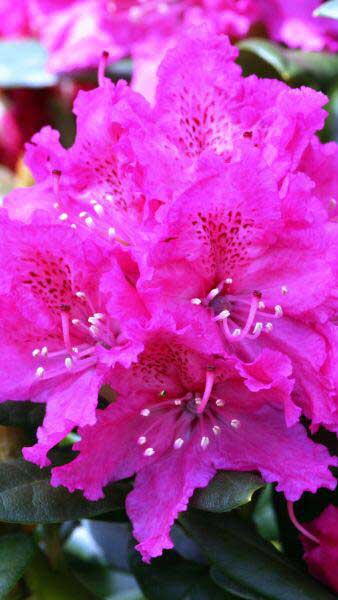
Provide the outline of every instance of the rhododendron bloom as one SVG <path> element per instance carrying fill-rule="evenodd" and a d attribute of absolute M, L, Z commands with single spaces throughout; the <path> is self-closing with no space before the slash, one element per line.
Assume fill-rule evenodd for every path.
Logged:
<path fill-rule="evenodd" d="M 147 315 L 133 285 L 126 280 L 126 273 L 132 279 L 134 267 L 128 257 L 105 252 L 98 244 L 61 225 L 51 225 L 37 217 L 31 225 L 10 221 L 2 214 L 1 227 L 1 287 L 0 294 L 1 326 L 1 369 L 2 373 L 1 400 L 30 400 L 47 403 L 46 417 L 42 426 L 38 431 L 38 445 L 23 451 L 26 457 L 42 466 L 48 463 L 47 452 L 76 426 L 94 422 L 99 389 L 105 381 L 107 370 L 118 361 L 127 366 L 133 361 L 142 347 L 142 343 L 128 332 L 128 322 L 132 330 L 133 319 L 138 318 L 140 324 Z"/>
<path fill-rule="evenodd" d="M 273 39 L 282 42 L 293 48 L 301 48 L 308 51 L 319 51 L 324 49 L 335 51 L 338 49 L 338 25 L 334 19 L 315 17 L 312 13 L 319 7 L 322 2 L 318 0 L 260 0 L 262 12 L 262 18 L 267 27 L 268 33 Z"/>
<path fill-rule="evenodd" d="M 301 536 L 304 549 L 304 558 L 312 575 L 338 592 L 338 508 L 330 504 L 319 516 L 311 522 L 306 524 L 307 529 L 318 539 L 318 543 L 310 540 L 306 536 Z"/>
<path fill-rule="evenodd" d="M 134 491 L 128 495 L 126 506 L 134 527 L 134 535 L 139 543 L 137 547 L 146 561 L 173 545 L 168 533 L 178 513 L 185 509 L 195 488 L 205 486 L 218 469 L 259 470 L 267 481 L 275 481 L 288 498 L 295 500 L 306 490 L 314 491 L 321 485 L 332 487 L 336 484 L 327 466 L 335 463 L 325 448 L 310 442 L 301 424 L 286 428 L 283 414 L 293 385 L 290 360 L 280 353 L 265 350 L 253 362 L 245 364 L 225 355 L 221 357 L 197 352 L 191 349 L 191 328 L 171 333 L 169 319 L 164 317 L 159 320 L 164 325 L 150 328 L 144 350 L 131 368 L 115 367 L 108 380 L 118 394 L 118 401 L 103 411 L 98 411 L 96 425 L 80 429 L 81 440 L 74 447 L 80 453 L 71 463 L 53 469 L 52 485 L 66 485 L 69 490 L 82 489 L 86 497 L 93 500 L 103 496 L 102 488 L 109 482 L 136 474 Z"/>

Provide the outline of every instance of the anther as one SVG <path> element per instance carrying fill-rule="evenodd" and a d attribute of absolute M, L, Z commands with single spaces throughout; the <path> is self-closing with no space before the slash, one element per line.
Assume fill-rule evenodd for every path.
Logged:
<path fill-rule="evenodd" d="M 71 369 L 73 365 L 73 361 L 71 357 L 66 357 L 64 361 L 65 365 L 65 366 L 67 369 Z"/>
<path fill-rule="evenodd" d="M 153 448 L 149 447 L 144 451 L 143 455 L 148 457 L 152 456 L 155 452 L 155 450 Z"/>
<path fill-rule="evenodd" d="M 176 406 L 180 406 L 182 402 L 180 401 L 182 400 L 176 399 L 174 402 L 174 403 Z"/>
<path fill-rule="evenodd" d="M 160 391 L 159 396 L 163 398 L 166 397 L 166 390 L 161 390 L 161 393 Z M 175 402 L 176 404 L 176 401 Z"/>
<path fill-rule="evenodd" d="M 283 285 L 282 287 L 281 285 L 281 291 L 283 295 L 286 295 L 288 293 L 288 289 L 287 286 Z"/>
<path fill-rule="evenodd" d="M 41 366 L 39 366 L 36 370 L 35 372 L 36 376 L 40 378 L 43 377 L 44 373 L 45 373 L 45 369 Z"/>
<path fill-rule="evenodd" d="M 203 436 L 201 439 L 200 444 L 202 448 L 202 449 L 206 449 L 209 444 L 210 441 L 208 437 L 207 436 Z"/>
<path fill-rule="evenodd" d="M 259 301 L 258 304 L 258 309 L 263 310 L 265 309 L 265 303 L 263 301 Z"/>
<path fill-rule="evenodd" d="M 219 434 L 221 431 L 220 427 L 216 425 L 212 427 L 212 430 L 215 436 L 219 435 Z"/>
<path fill-rule="evenodd" d="M 109 227 L 108 231 L 108 235 L 110 238 L 114 238 L 116 234 L 116 229 L 113 227 Z"/>
<path fill-rule="evenodd" d="M 78 325 L 80 324 L 80 320 L 75 318 L 76 319 L 72 319 L 72 321 L 71 321 L 73 325 Z"/>
<path fill-rule="evenodd" d="M 271 332 L 273 328 L 273 324 L 270 322 L 269 322 L 265 324 L 265 329 L 267 332 Z"/>
<path fill-rule="evenodd" d="M 274 308 L 275 312 L 275 316 L 277 317 L 281 317 L 283 314 L 283 310 L 281 306 L 280 305 L 276 305 Z"/>
<path fill-rule="evenodd" d="M 149 416 L 150 414 L 150 410 L 146 408 L 144 410 L 143 408 L 140 412 L 140 416 L 141 415 L 145 417 Z"/>
<path fill-rule="evenodd" d="M 82 218 L 86 217 L 88 215 L 87 211 L 82 211 L 79 213 L 79 217 Z"/>
<path fill-rule="evenodd" d="M 106 316 L 102 313 L 94 313 L 93 317 L 94 315 L 94 319 L 95 318 L 99 320 L 106 318 L 104 317 Z"/>
<path fill-rule="evenodd" d="M 94 211 L 100 216 L 102 216 L 104 214 L 104 210 L 103 206 L 99 204 L 95 204 L 93 207 Z"/>
<path fill-rule="evenodd" d="M 199 406 L 201 403 L 201 399 L 200 397 L 196 397 L 194 401 L 195 403 L 195 405 Z"/>
<path fill-rule="evenodd" d="M 89 216 L 85 218 L 85 222 L 88 227 L 92 227 L 94 225 L 94 221 L 92 217 L 90 216 Z"/>
<path fill-rule="evenodd" d="M 197 298 L 192 298 L 191 301 L 192 304 L 195 305 L 199 305 L 203 302 L 202 301 L 201 299 L 196 297 Z"/>
<path fill-rule="evenodd" d="M 216 399 L 215 404 L 217 405 L 215 406 L 222 407 L 224 406 L 224 401 L 221 399 Z"/>
<path fill-rule="evenodd" d="M 253 333 L 256 334 L 257 334 L 261 332 L 263 328 L 263 324 L 260 322 L 256 322 L 255 327 L 254 325 Z"/>
<path fill-rule="evenodd" d="M 36 357 L 40 354 L 40 350 L 38 349 L 34 349 L 32 352 L 32 356 L 35 358 Z"/>
<path fill-rule="evenodd" d="M 235 330 L 234 328 L 233 334 L 232 332 L 233 337 L 237 337 L 241 335 L 241 330 L 240 328 L 236 328 Z"/>
<path fill-rule="evenodd" d="M 213 288 L 208 294 L 207 296 L 207 300 L 210 301 L 216 297 L 219 293 L 221 291 L 217 288 Z"/>
<path fill-rule="evenodd" d="M 225 281 L 225 283 L 229 285 L 233 283 L 233 279 L 231 278 L 226 278 Z"/>
<path fill-rule="evenodd" d="M 59 216 L 59 220 L 62 221 L 66 221 L 68 219 L 68 215 L 67 213 L 63 213 Z"/>
<path fill-rule="evenodd" d="M 179 449 L 183 446 L 184 442 L 185 441 L 181 438 L 177 438 L 174 443 L 173 445 L 175 449 Z"/>
<path fill-rule="evenodd" d="M 230 422 L 231 427 L 236 428 L 234 429 L 238 429 L 240 426 L 240 421 L 237 419 L 232 419 Z"/>
<path fill-rule="evenodd" d="M 139 445 L 143 445 L 145 444 L 147 440 L 146 436 L 140 436 L 137 441 L 137 442 Z"/>
<path fill-rule="evenodd" d="M 86 296 L 86 294 L 82 291 L 78 291 L 74 294 L 79 298 L 85 298 Z"/>
<path fill-rule="evenodd" d="M 43 356 L 47 356 L 48 354 L 48 348 L 49 347 L 45 346 L 43 347 L 42 347 L 41 351 L 41 355 Z"/>
<path fill-rule="evenodd" d="M 214 321 L 224 320 L 230 316 L 230 312 L 226 309 L 220 312 L 215 318 L 214 316 Z"/>

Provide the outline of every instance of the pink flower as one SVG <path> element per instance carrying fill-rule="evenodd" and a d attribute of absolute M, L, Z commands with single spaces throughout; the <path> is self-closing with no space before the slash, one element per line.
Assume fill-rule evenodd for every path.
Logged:
<path fill-rule="evenodd" d="M 133 331 L 134 318 L 140 324 L 147 314 L 135 290 L 135 265 L 123 251 L 103 248 L 96 242 L 63 225 L 51 225 L 42 214 L 36 216 L 32 225 L 23 225 L 2 215 L 0 264 L 1 280 L 0 296 L 1 324 L 1 400 L 32 400 L 36 402 L 46 402 L 47 408 L 43 425 L 38 429 L 38 444 L 24 450 L 25 457 L 42 466 L 48 464 L 47 451 L 78 425 L 94 424 L 99 389 L 105 382 L 109 368 L 117 362 L 128 366 L 142 349 L 142 344 Z"/>
<path fill-rule="evenodd" d="M 1 0 L 0 13 L 0 36 L 5 38 L 26 36 L 29 35 L 30 31 L 28 12 L 27 0 L 17 0 L 14 4 L 9 0 Z"/>
<path fill-rule="evenodd" d="M 168 318 L 162 317 L 149 330 L 145 348 L 134 365 L 127 369 L 116 365 L 108 380 L 118 394 L 118 401 L 103 411 L 98 411 L 96 424 L 80 430 L 81 441 L 74 446 L 80 454 L 69 464 L 53 469 L 52 485 L 66 485 L 69 490 L 82 489 L 86 497 L 93 500 L 103 496 L 103 487 L 109 482 L 137 474 L 134 489 L 127 498 L 127 510 L 134 527 L 134 535 L 139 543 L 137 547 L 146 561 L 161 554 L 164 548 L 171 548 L 170 529 L 179 512 L 185 510 L 195 487 L 205 487 L 218 469 L 259 470 L 266 481 L 278 481 L 278 490 L 283 490 L 288 499 L 296 500 L 304 490 L 314 491 L 320 486 L 334 487 L 335 481 L 327 468 L 336 459 L 330 458 L 325 448 L 315 444 L 307 438 L 301 425 L 286 428 L 283 412 L 289 401 L 293 382 L 289 378 L 291 366 L 287 356 L 265 349 L 253 362 L 245 364 L 229 357 L 200 353 L 192 349 L 194 337 L 190 328 L 175 332 Z"/>
<path fill-rule="evenodd" d="M 318 538 L 319 542 L 318 544 L 311 540 L 307 537 L 301 536 L 302 543 L 304 548 L 304 558 L 312 575 L 326 584 L 334 590 L 338 592 L 338 508 L 332 505 L 328 505 L 318 518 L 306 525 L 307 529 Z"/>
<path fill-rule="evenodd" d="M 319 51 L 325 49 L 335 52 L 338 48 L 338 25 L 334 19 L 325 18 L 321 18 L 313 16 L 313 12 L 322 2 L 318 0 L 297 0 L 296 2 L 292 0 L 260 0 L 262 15 L 262 19 L 267 26 L 269 37 L 283 43 L 292 48 L 301 48 L 308 51 Z"/>

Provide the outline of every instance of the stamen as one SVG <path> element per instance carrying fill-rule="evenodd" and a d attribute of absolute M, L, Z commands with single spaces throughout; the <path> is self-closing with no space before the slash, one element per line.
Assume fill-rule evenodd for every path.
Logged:
<path fill-rule="evenodd" d="M 207 436 L 203 436 L 201 439 L 200 444 L 202 448 L 202 449 L 206 449 L 208 446 L 210 441 L 208 437 Z"/>
<path fill-rule="evenodd" d="M 116 234 L 116 229 L 113 227 L 109 227 L 108 231 L 108 235 L 110 238 L 114 238 Z"/>
<path fill-rule="evenodd" d="M 229 285 L 233 283 L 233 279 L 231 278 L 226 278 L 225 281 L 225 283 Z"/>
<path fill-rule="evenodd" d="M 216 399 L 215 404 L 217 405 L 215 406 L 222 407 L 223 407 L 225 403 L 224 402 L 222 399 Z"/>
<path fill-rule="evenodd" d="M 258 304 L 259 311 L 260 310 L 264 310 L 265 308 L 265 303 L 263 301 L 259 301 Z"/>
<path fill-rule="evenodd" d="M 73 361 L 70 357 L 66 357 L 64 362 L 67 369 L 71 369 L 73 365 Z"/>
<path fill-rule="evenodd" d="M 214 299 L 220 292 L 221 291 L 217 288 L 214 288 L 209 292 L 207 296 L 207 300 L 210 301 Z"/>
<path fill-rule="evenodd" d="M 298 530 L 305 536 L 314 542 L 318 544 L 320 544 L 320 542 L 318 538 L 308 531 L 300 524 L 295 515 L 293 502 L 289 501 L 287 501 L 287 507 L 289 516 L 291 521 Z"/>
<path fill-rule="evenodd" d="M 63 213 L 59 216 L 59 220 L 62 221 L 66 221 L 68 219 L 69 215 L 67 213 Z"/>
<path fill-rule="evenodd" d="M 94 221 L 92 217 L 90 216 L 89 216 L 85 218 L 85 222 L 88 227 L 92 227 L 94 225 Z"/>
<path fill-rule="evenodd" d="M 156 451 L 152 448 L 150 447 L 146 449 L 143 454 L 148 457 L 152 456 L 155 452 Z"/>
<path fill-rule="evenodd" d="M 287 286 L 283 285 L 281 288 L 281 291 L 283 295 L 286 295 L 288 292 L 288 290 Z"/>
<path fill-rule="evenodd" d="M 219 435 L 220 431 L 221 433 L 221 428 L 218 426 L 216 425 L 212 427 L 212 430 L 215 436 Z"/>
<path fill-rule="evenodd" d="M 237 337 L 241 335 L 241 330 L 240 328 L 236 328 L 233 332 L 233 334 L 232 332 L 233 337 Z"/>
<path fill-rule="evenodd" d="M 174 443 L 174 445 L 173 445 L 175 449 L 179 449 L 183 446 L 184 442 L 185 441 L 181 438 L 177 438 Z"/>
<path fill-rule="evenodd" d="M 182 402 L 181 400 L 177 399 L 175 401 L 174 399 L 174 404 L 178 406 L 180 406 Z"/>
<path fill-rule="evenodd" d="M 86 298 L 86 294 L 82 291 L 78 291 L 74 294 L 79 298 Z"/>
<path fill-rule="evenodd" d="M 225 319 L 229 317 L 230 317 L 230 312 L 226 309 L 220 312 L 215 318 L 214 316 L 214 321 L 224 320 Z"/>
<path fill-rule="evenodd" d="M 150 410 L 146 408 L 144 410 L 143 408 L 140 412 L 140 416 L 141 415 L 145 417 L 149 416 L 150 414 Z"/>
<path fill-rule="evenodd" d="M 237 419 L 232 419 L 230 422 L 231 427 L 236 428 L 234 429 L 238 429 L 240 426 L 240 421 Z"/>
<path fill-rule="evenodd" d="M 104 210 L 103 206 L 99 204 L 95 204 L 93 207 L 93 209 L 99 216 L 103 216 L 104 212 Z"/>
<path fill-rule="evenodd" d="M 44 373 L 45 373 L 45 369 L 41 366 L 39 366 L 36 370 L 35 372 L 36 376 L 40 378 L 43 377 Z"/>
<path fill-rule="evenodd" d="M 36 348 L 36 350 L 35 348 L 32 352 L 32 356 L 35 358 L 36 357 L 40 354 L 40 350 Z"/>
<path fill-rule="evenodd" d="M 48 354 L 48 348 L 49 347 L 45 346 L 41 349 L 41 355 L 43 356 L 47 356 Z"/>
<path fill-rule="evenodd" d="M 267 333 L 268 331 L 268 333 L 272 331 L 273 327 L 273 324 L 270 322 L 269 322 L 265 324 L 265 329 Z"/>
<path fill-rule="evenodd" d="M 283 310 L 281 306 L 280 305 L 276 305 L 274 308 L 275 312 L 275 316 L 278 317 L 284 316 L 283 315 Z"/>
<path fill-rule="evenodd" d="M 199 305 L 203 302 L 202 301 L 201 299 L 196 297 L 197 298 L 192 298 L 191 301 L 192 304 L 195 305 Z"/>
<path fill-rule="evenodd" d="M 145 444 L 147 440 L 146 436 L 140 436 L 137 441 L 137 442 L 139 445 L 143 445 Z"/>

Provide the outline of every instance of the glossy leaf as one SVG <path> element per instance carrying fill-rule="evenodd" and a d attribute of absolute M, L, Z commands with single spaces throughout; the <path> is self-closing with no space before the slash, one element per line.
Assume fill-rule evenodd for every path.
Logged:
<path fill-rule="evenodd" d="M 313 13 L 313 16 L 318 17 L 326 17 L 336 19 L 338 19 L 338 0 L 328 0 L 316 8 Z"/>
<path fill-rule="evenodd" d="M 149 564 L 144 563 L 137 552 L 133 552 L 131 556 L 131 568 L 143 592 L 148 600 L 229 600 L 234 597 L 230 594 L 226 594 L 210 579 L 208 567 L 199 565 L 193 562 L 184 560 L 180 558 L 172 551 L 169 553 L 165 553 L 162 557 L 155 559 Z"/>
<path fill-rule="evenodd" d="M 124 483 L 113 485 L 107 488 L 105 498 L 96 502 L 92 502 L 85 499 L 81 492 L 70 493 L 63 487 L 53 488 L 50 484 L 50 474 L 49 469 L 40 469 L 34 465 L 21 459 L 12 459 L 0 463 L 0 521 L 23 523 L 50 523 L 83 518 L 95 515 L 119 508 L 123 505 L 127 488 Z"/>
<path fill-rule="evenodd" d="M 229 471 L 221 471 L 215 476 L 207 487 L 196 491 L 192 500 L 192 505 L 196 508 L 212 512 L 227 512 L 250 501 L 254 492 L 265 485 L 260 476 L 253 473 Z"/>
<path fill-rule="evenodd" d="M 0 536 L 0 598 L 4 598 L 16 584 L 21 577 L 32 558 L 35 550 L 35 546 L 31 537 L 24 534 L 19 533 L 15 534 L 11 534 Z"/>
<path fill-rule="evenodd" d="M 258 536 L 249 523 L 244 521 L 233 515 L 225 515 L 203 514 L 199 511 L 191 511 L 181 516 L 180 520 L 182 525 L 199 545 L 216 570 L 210 571 L 218 585 L 223 584 L 224 589 L 240 597 L 259 600 L 288 600 L 292 598 L 299 600 L 333 600 L 334 596 L 305 573 L 297 569 L 290 563 L 270 544 Z"/>
<path fill-rule="evenodd" d="M 48 71 L 46 66 L 47 56 L 46 52 L 42 46 L 37 41 L 28 39 L 22 40 L 0 40 L 0 87 L 9 88 L 25 87 L 36 88 L 54 86 L 57 82 L 56 76 Z"/>

